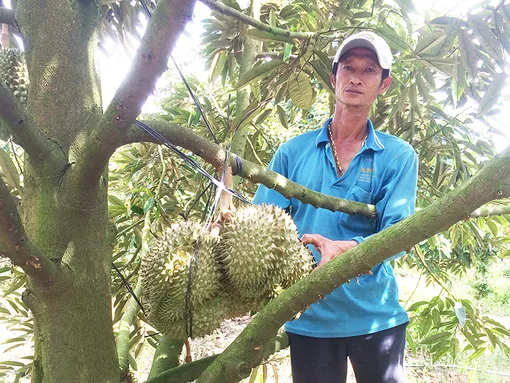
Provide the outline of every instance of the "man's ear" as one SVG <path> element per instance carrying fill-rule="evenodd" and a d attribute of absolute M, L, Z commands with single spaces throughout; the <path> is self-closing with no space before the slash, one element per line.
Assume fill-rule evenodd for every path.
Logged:
<path fill-rule="evenodd" d="M 390 86 L 393 80 L 391 76 L 387 76 L 382 82 L 380 87 L 379 94 L 383 95 Z"/>
<path fill-rule="evenodd" d="M 330 80 L 333 87 L 334 90 L 336 86 L 336 77 L 331 71 L 330 73 Z"/>

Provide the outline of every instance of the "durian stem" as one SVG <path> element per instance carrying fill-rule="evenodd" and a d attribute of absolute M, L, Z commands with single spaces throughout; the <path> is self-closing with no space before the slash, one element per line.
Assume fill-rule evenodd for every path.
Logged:
<path fill-rule="evenodd" d="M 214 222 L 212 223 L 210 232 L 212 236 L 218 236 L 223 226 L 224 220 L 228 220 L 230 217 L 234 208 L 232 200 L 232 195 L 222 190 L 220 197 L 218 208 L 218 215 Z M 223 180 L 224 185 L 231 190 L 233 187 L 233 180 L 232 169 L 230 164 L 224 164 L 217 169 L 218 178 Z"/>
<path fill-rule="evenodd" d="M 190 382 L 197 379 L 205 370 L 219 355 L 212 355 L 214 356 L 207 357 L 166 371 L 154 376 L 151 375 L 145 383 L 183 383 Z M 289 343 L 287 334 L 282 332 L 276 335 L 276 337 L 267 345 L 269 346 L 263 348 L 264 350 L 263 358 L 266 359 L 275 353 L 288 347 Z"/>

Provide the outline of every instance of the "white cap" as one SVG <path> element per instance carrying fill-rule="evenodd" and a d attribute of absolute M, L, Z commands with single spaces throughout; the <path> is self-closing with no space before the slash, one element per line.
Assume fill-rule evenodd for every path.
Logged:
<path fill-rule="evenodd" d="M 367 31 L 363 31 L 352 35 L 343 41 L 336 54 L 333 61 L 333 65 L 339 61 L 343 54 L 352 49 L 360 47 L 370 49 L 376 53 L 380 66 L 384 69 L 391 71 L 391 65 L 393 57 L 390 48 L 384 39 L 373 32 Z"/>

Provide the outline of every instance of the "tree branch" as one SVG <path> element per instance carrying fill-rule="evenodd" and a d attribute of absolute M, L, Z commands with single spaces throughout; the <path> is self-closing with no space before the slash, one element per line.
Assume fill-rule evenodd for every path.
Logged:
<path fill-rule="evenodd" d="M 15 14 L 14 10 L 6 8 L 0 7 L 0 24 L 7 24 L 11 26 L 16 26 L 15 18 Z"/>
<path fill-rule="evenodd" d="M 219 12 L 225 15 L 231 16 L 238 20 L 255 28 L 258 30 L 268 32 L 276 36 L 280 36 L 294 39 L 305 40 L 318 35 L 314 32 L 294 32 L 277 27 L 273 27 L 246 15 L 218 1 L 212 0 L 198 0 L 210 8 Z"/>
<path fill-rule="evenodd" d="M 141 41 L 140 46 L 133 60 L 130 71 L 120 86 L 94 132 L 90 136 L 83 151 L 84 156 L 75 167 L 77 181 L 84 185 L 96 185 L 107 164 L 109 158 L 117 148 L 125 133 L 140 113 L 143 105 L 155 88 L 156 82 L 167 68 L 168 58 L 173 49 L 178 38 L 192 16 L 195 0 L 163 0 L 158 2 L 155 11 L 150 19 L 145 33 Z"/>
<path fill-rule="evenodd" d="M 44 284 L 48 284 L 52 282 L 59 269 L 57 265 L 50 260 L 35 247 L 29 240 L 26 235 L 17 210 L 16 204 L 3 180 L 0 177 L 0 256 L 5 256 L 11 259 L 14 264 L 21 267 L 25 273 L 36 281 Z"/>
<path fill-rule="evenodd" d="M 259 364 L 262 358 L 264 344 L 273 336 L 283 324 L 297 313 L 323 297 L 342 284 L 372 268 L 394 254 L 408 249 L 423 240 L 446 229 L 458 221 L 467 217 L 476 209 L 492 200 L 508 197 L 510 193 L 510 146 L 505 151 L 493 159 L 476 175 L 464 185 L 449 193 L 431 205 L 408 218 L 372 236 L 361 244 L 344 253 L 295 284 L 267 304 L 241 334 L 211 365 L 198 379 L 197 383 L 230 383 L 237 382 L 246 376 L 247 368 L 239 368 L 246 365 L 253 367 Z"/>
<path fill-rule="evenodd" d="M 318 208 L 323 208 L 333 211 L 340 211 L 350 214 L 359 214 L 370 217 L 376 216 L 375 206 L 333 197 L 309 189 L 291 181 L 277 173 L 241 158 L 242 169 L 238 169 L 235 157 L 232 153 L 229 160 L 234 173 L 255 183 L 261 183 L 268 187 L 273 188 L 289 199 L 294 198 Z M 163 135 L 175 145 L 188 149 L 218 169 L 222 167 L 225 156 L 223 148 L 202 137 L 191 130 L 169 122 L 160 120 L 143 121 Z M 124 144 L 144 141 L 158 143 L 158 141 L 138 127 L 133 125 L 126 135 Z"/>
<path fill-rule="evenodd" d="M 116 338 L 116 344 L 120 371 L 122 381 L 127 376 L 129 367 L 129 359 L 130 341 L 131 327 L 139 310 L 138 302 L 137 302 L 132 295 L 127 302 L 125 311 L 120 321 L 119 328 Z M 134 294 L 138 297 L 141 297 L 142 285 L 140 277 L 134 290 Z"/>
<path fill-rule="evenodd" d="M 0 80 L 0 119 L 5 120 L 5 125 L 11 133 L 14 141 L 23 148 L 30 158 L 34 166 L 47 162 L 52 153 L 57 147 L 49 141 L 35 128 L 33 120 L 25 113 L 24 109 L 21 105 L 15 98 L 11 91 Z"/>
<path fill-rule="evenodd" d="M 221 354 L 219 355 L 214 355 L 189 363 L 180 366 L 166 371 L 158 375 L 149 378 L 145 383 L 181 383 L 190 382 L 196 380 L 214 360 L 216 360 Z M 288 337 L 286 333 L 278 333 L 274 339 L 272 339 L 264 349 L 263 359 L 266 359 L 275 353 L 288 347 L 289 343 Z"/>
<path fill-rule="evenodd" d="M 484 206 L 476 210 L 470 214 L 470 218 L 485 217 L 499 215 L 510 214 L 510 205 L 505 205 L 507 206 Z"/>

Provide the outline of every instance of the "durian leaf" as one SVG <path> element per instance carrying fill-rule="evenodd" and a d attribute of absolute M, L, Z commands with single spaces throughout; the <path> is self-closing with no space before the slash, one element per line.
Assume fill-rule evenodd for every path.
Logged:
<path fill-rule="evenodd" d="M 279 59 L 275 59 L 268 62 L 263 63 L 252 68 L 241 76 L 238 81 L 237 88 L 239 89 L 251 83 L 252 82 L 257 81 L 261 79 L 270 75 L 274 71 L 281 66 L 285 64 L 285 62 Z"/>
<path fill-rule="evenodd" d="M 482 99 L 479 104 L 478 111 L 477 110 L 478 115 L 483 115 L 490 111 L 495 104 L 498 100 L 505 83 L 506 74 L 503 72 L 496 76 L 485 93 Z"/>
<path fill-rule="evenodd" d="M 479 38 L 480 37 L 482 45 L 487 52 L 493 57 L 498 60 L 503 60 L 503 54 L 501 45 L 498 41 L 496 36 L 490 28 L 487 23 L 480 15 L 476 14 L 472 14 L 467 17 L 474 30 Z"/>
<path fill-rule="evenodd" d="M 305 73 L 299 72 L 296 76 L 296 74 L 291 75 L 288 85 L 288 91 L 291 98 L 294 104 L 298 107 L 306 111 L 309 110 L 313 102 L 313 90 L 308 77 Z"/>
<path fill-rule="evenodd" d="M 317 79 L 323 86 L 326 89 L 333 95 L 334 95 L 334 90 L 330 80 L 330 73 L 323 63 L 323 61 L 321 60 L 316 60 L 309 62 L 309 63 L 317 75 L 316 77 Z"/>
<path fill-rule="evenodd" d="M 6 180 L 7 184 L 13 188 L 15 188 L 21 192 L 21 188 L 19 175 L 15 165 L 7 152 L 0 148 L 0 168 Z"/>
<path fill-rule="evenodd" d="M 288 124 L 287 115 L 284 109 L 279 105 L 277 105 L 277 110 L 279 119 L 282 125 L 285 129 L 288 129 Z"/>

